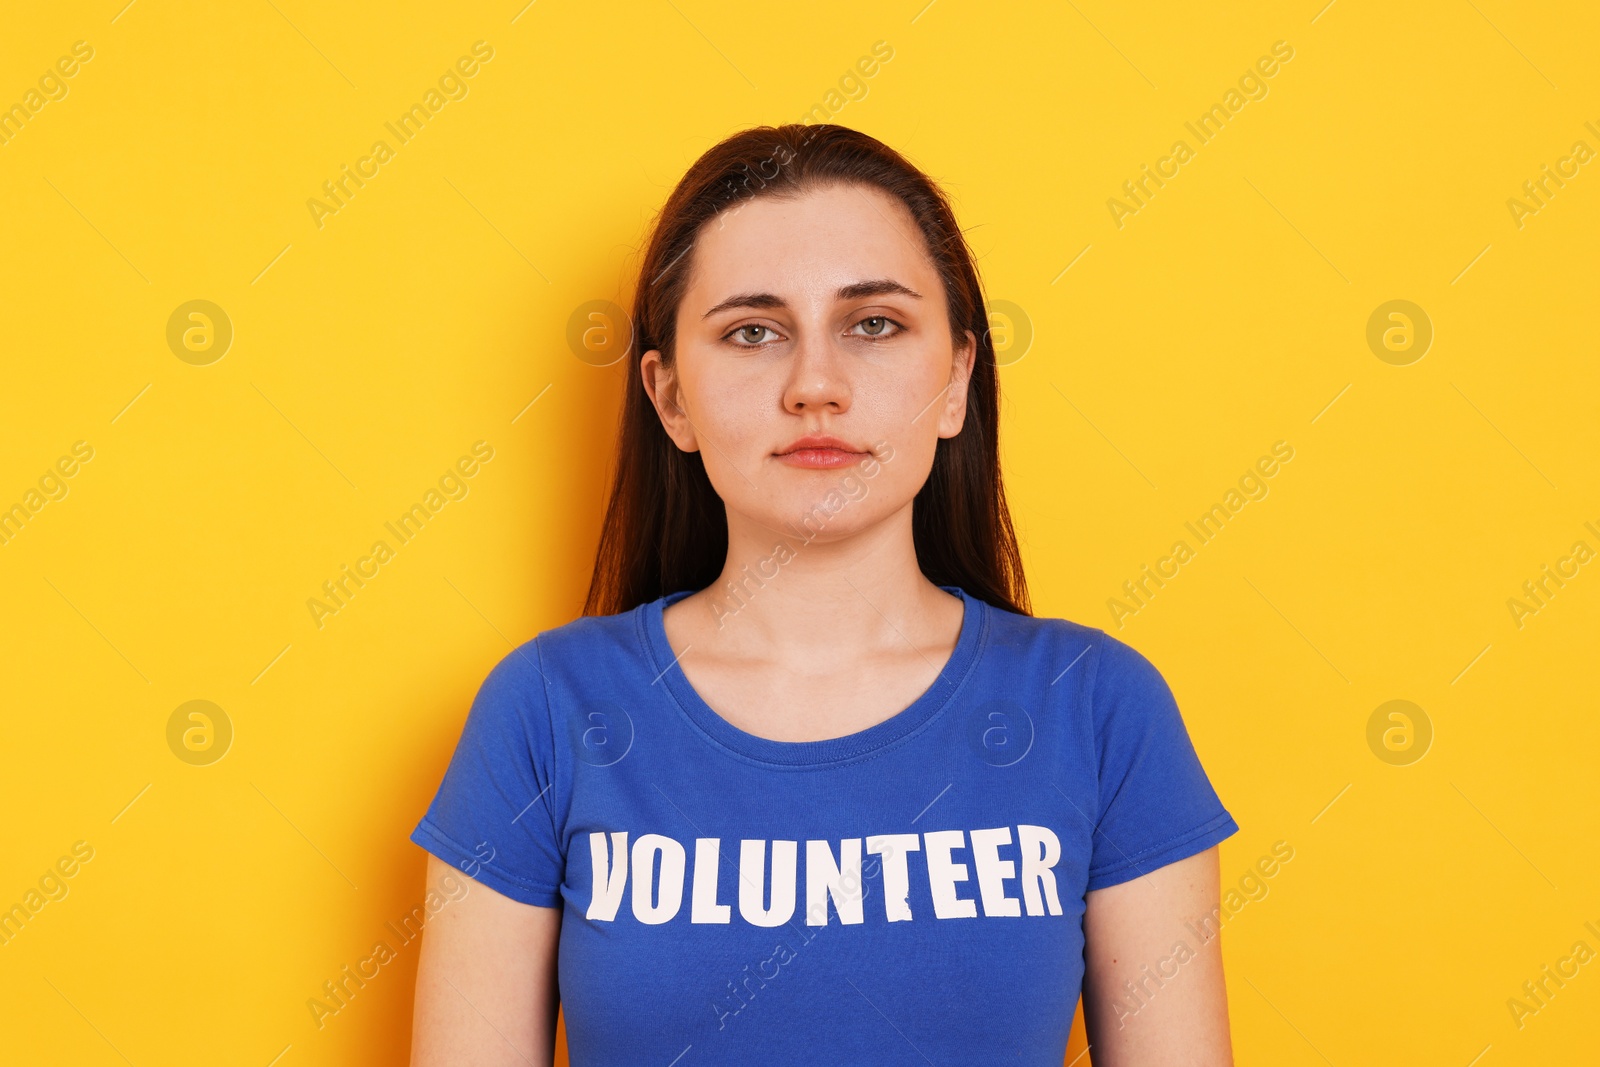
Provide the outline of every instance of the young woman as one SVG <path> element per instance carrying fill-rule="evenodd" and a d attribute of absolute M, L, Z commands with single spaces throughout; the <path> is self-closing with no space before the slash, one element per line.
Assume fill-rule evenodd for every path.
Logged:
<path fill-rule="evenodd" d="M 683 177 L 658 219 L 640 273 L 615 478 L 584 618 L 537 636 L 496 665 L 478 693 L 441 789 L 411 838 L 430 852 L 429 883 L 471 890 L 429 919 L 419 967 L 413 1065 L 551 1064 L 559 999 L 573 1067 L 729 1064 L 1061 1064 L 1081 989 L 1095 1067 L 1231 1064 L 1220 948 L 1217 844 L 1238 829 L 1199 765 L 1169 687 L 1148 659 L 1095 627 L 1031 615 L 998 462 L 998 377 L 978 275 L 946 198 L 932 181 L 886 145 L 845 127 L 796 125 L 743 131 L 711 149 Z"/>

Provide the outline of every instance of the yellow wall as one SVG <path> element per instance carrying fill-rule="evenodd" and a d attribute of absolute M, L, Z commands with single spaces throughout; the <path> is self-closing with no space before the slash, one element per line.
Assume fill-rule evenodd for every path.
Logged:
<path fill-rule="evenodd" d="M 1149 655 L 1170 679 L 1210 773 L 1244 830 L 1221 849 L 1230 887 L 1280 840 L 1295 853 L 1230 919 L 1224 935 L 1235 1038 L 1241 1064 L 1572 1064 L 1592 1059 L 1600 1025 L 1600 965 L 1592 963 L 1518 1021 L 1506 1002 L 1600 929 L 1594 682 L 1600 563 L 1589 561 L 1534 613 L 1507 605 L 1578 542 L 1600 552 L 1595 294 L 1600 162 L 1586 163 L 1534 213 L 1507 204 L 1581 142 L 1600 152 L 1600 18 L 1590 4 L 1274 2 L 1219 14 L 1143 5 L 816 4 L 749 22 L 750 4 L 650 0 L 613 15 L 581 3 L 205 5 L 112 1 L 10 7 L 0 28 L 0 105 L 20 102 L 79 40 L 93 52 L 0 148 L 0 507 L 23 502 L 61 456 L 74 474 L 0 550 L 4 684 L 0 907 L 23 901 L 58 858 L 75 873 L 0 951 L 7 1062 L 336 1065 L 401 1063 L 407 1046 L 415 944 L 319 1028 L 305 1003 L 417 903 L 424 855 L 405 838 L 434 790 L 478 681 L 509 646 L 576 614 L 597 526 L 620 373 L 574 356 L 568 318 L 586 301 L 623 300 L 645 222 L 698 152 L 742 125 L 798 119 L 817 103 L 906 152 L 951 188 L 1007 327 L 1033 339 L 1004 355 L 1005 460 L 1039 611 L 1104 627 Z M 480 441 L 493 458 L 341 611 L 315 622 L 306 604 Z M 1208 545 L 1185 530 L 1279 441 L 1294 453 Z M 480 40 L 494 51 L 409 144 L 384 130 Z M 1293 53 L 1207 144 L 1186 130 L 1281 40 Z M 1368 319 L 1393 299 L 1421 308 L 1433 339 L 1396 352 L 1368 346 Z M 219 762 L 185 763 L 183 730 L 194 699 L 220 707 L 234 736 Z M 190 300 L 211 301 L 232 325 L 231 345 L 189 352 L 168 320 Z M 1194 554 L 1139 610 L 1115 618 L 1107 603 L 1184 539 Z M 306 204 L 382 138 L 395 152 L 336 214 Z M 1107 205 L 1182 139 L 1193 155 L 1141 204 Z M 1383 743 L 1393 699 L 1433 734 L 1424 759 Z M 855 100 L 829 92 L 879 40 L 894 50 Z"/>

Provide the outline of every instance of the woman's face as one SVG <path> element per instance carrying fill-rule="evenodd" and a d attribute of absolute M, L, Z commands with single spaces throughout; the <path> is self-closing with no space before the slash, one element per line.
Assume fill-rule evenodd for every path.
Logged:
<path fill-rule="evenodd" d="M 710 481 L 727 506 L 731 534 L 755 525 L 783 534 L 837 541 L 908 507 L 930 472 L 937 441 L 961 430 L 976 339 L 970 330 L 959 348 L 953 340 L 944 288 L 911 214 L 898 199 L 872 186 L 833 184 L 791 198 L 759 197 L 743 201 L 704 226 L 691 257 L 690 280 L 677 314 L 675 364 L 665 369 L 656 350 L 644 354 L 641 373 L 666 430 L 681 449 L 700 452 Z"/>

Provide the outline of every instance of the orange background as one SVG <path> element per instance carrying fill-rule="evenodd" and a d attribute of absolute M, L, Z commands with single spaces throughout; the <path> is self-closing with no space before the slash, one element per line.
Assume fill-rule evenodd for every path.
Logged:
<path fill-rule="evenodd" d="M 950 188 L 979 259 L 1003 338 L 1004 463 L 1039 612 L 1104 627 L 1150 656 L 1171 683 L 1212 780 L 1244 829 L 1222 847 L 1224 885 L 1235 888 L 1278 840 L 1296 852 L 1229 920 L 1223 940 L 1239 1063 L 1549 1065 L 1591 1060 L 1600 1029 L 1600 978 L 1589 965 L 1520 1018 L 1508 1003 L 1600 926 L 1594 680 L 1600 577 L 1570 556 L 1575 541 L 1600 549 L 1594 298 L 1600 175 L 1571 148 L 1600 149 L 1596 10 L 1583 4 L 1266 2 L 1240 8 L 828 3 L 778 12 L 719 2 L 322 5 L 290 0 L 217 6 L 115 0 L 10 10 L 0 34 L 0 106 L 23 106 L 1 143 L 0 506 L 25 508 L 0 547 L 5 675 L 0 904 L 29 909 L 0 952 L 6 1058 L 67 1064 L 388 1064 L 405 1060 L 417 947 L 409 945 L 320 1029 L 306 1003 L 420 901 L 424 854 L 405 839 L 436 787 L 477 684 L 509 647 L 577 613 L 593 552 L 622 371 L 567 343 L 573 313 L 596 299 L 624 303 L 648 220 L 698 153 L 739 127 L 830 114 L 899 148 Z M 480 440 L 494 455 L 336 614 L 315 621 L 307 605 Z M 1107 607 L 1281 440 L 1295 454 L 1131 615 Z M 479 40 L 494 51 L 384 163 L 360 160 Z M 219 308 L 233 336 L 184 336 L 168 322 L 193 299 Z M 331 215 L 307 207 L 349 164 L 370 174 Z M 93 851 L 47 902 L 39 882 L 80 841 Z M 1570 574 L 1520 614 L 1510 604 L 1549 564 Z M 1228 121 L 1203 143 L 1186 127 L 1218 103 Z M 1293 51 L 1267 78 L 1242 82 L 1279 41 Z M 894 53 L 867 78 L 846 77 L 880 40 Z M 81 440 L 94 454 L 67 476 L 48 473 Z M 195 699 L 210 702 L 209 727 L 173 714 Z M 1523 186 L 1566 166 L 1535 206 Z M 1146 164 L 1169 177 L 1127 200 Z"/>

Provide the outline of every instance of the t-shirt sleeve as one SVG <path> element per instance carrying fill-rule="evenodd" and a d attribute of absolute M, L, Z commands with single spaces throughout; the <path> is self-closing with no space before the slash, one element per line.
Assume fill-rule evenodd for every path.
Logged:
<path fill-rule="evenodd" d="M 1239 827 L 1219 799 L 1198 758 L 1170 688 L 1155 666 L 1138 651 L 1102 631 L 1092 691 L 1092 711 L 1099 768 L 1098 807 L 1087 886 L 1088 891 L 1118 884 L 1207 849 L 1235 833 Z"/>
<path fill-rule="evenodd" d="M 559 906 L 565 866 L 555 814 L 555 744 L 537 644 L 533 639 L 511 652 L 493 668 L 477 692 L 442 782 L 429 808 L 409 837 L 412 841 L 472 878 L 519 902 L 546 907 Z"/>

